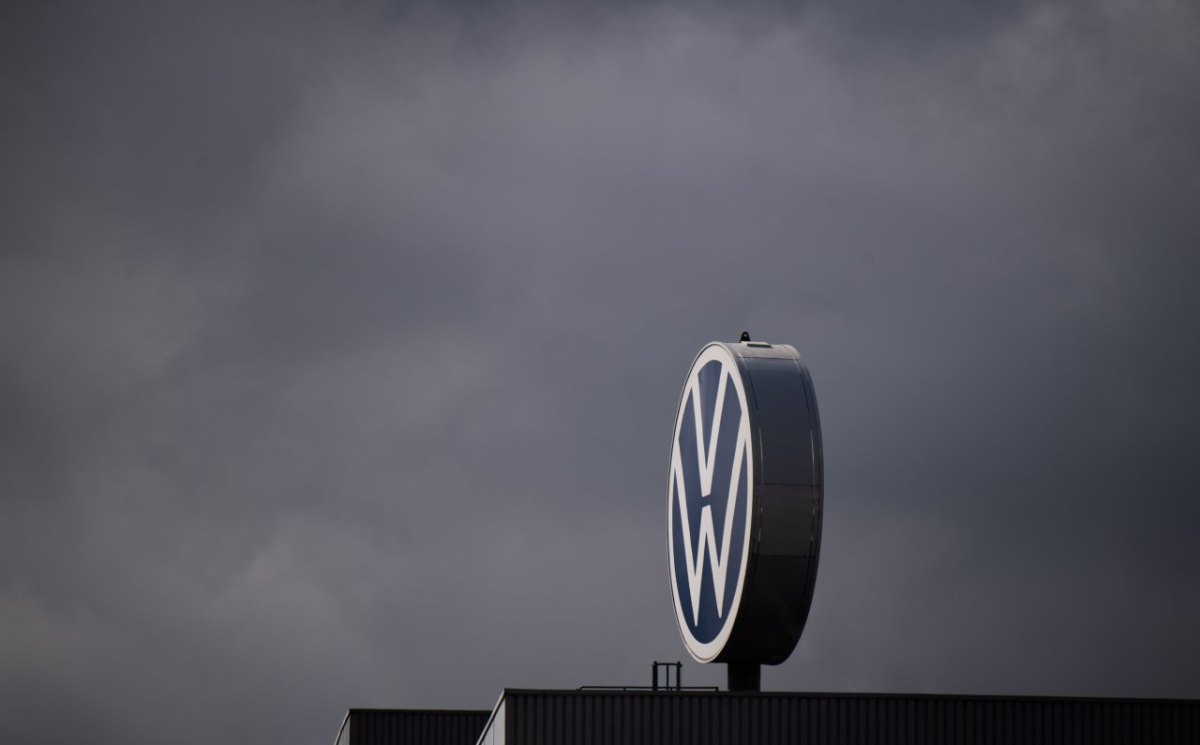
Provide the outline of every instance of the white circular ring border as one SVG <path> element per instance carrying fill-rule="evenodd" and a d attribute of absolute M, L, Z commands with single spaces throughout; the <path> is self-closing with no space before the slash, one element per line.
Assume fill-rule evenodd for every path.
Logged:
<path fill-rule="evenodd" d="M 736 622 L 746 575 L 754 511 L 754 469 L 755 457 L 748 402 L 740 368 L 732 353 L 724 345 L 713 343 L 703 348 L 690 369 L 678 407 L 672 442 L 672 463 L 668 480 L 667 523 L 668 550 L 673 602 L 681 635 L 689 654 L 700 663 L 710 663 L 722 652 Z M 732 603 L 720 631 L 712 641 L 704 643 L 694 638 L 691 633 L 681 605 L 679 588 L 676 581 L 675 554 L 672 525 L 675 514 L 675 490 L 673 486 L 679 437 L 685 406 L 690 405 L 693 389 L 698 390 L 698 374 L 703 367 L 714 360 L 722 364 L 722 373 L 732 379 L 741 407 L 741 423 L 740 437 L 745 439 L 746 518 L 742 546 L 742 558 Z M 698 429 L 702 424 L 696 420 L 695 424 Z M 727 502 L 730 496 L 727 492 L 724 496 Z M 726 519 L 733 519 L 727 513 Z M 705 561 L 701 555 L 698 560 Z"/>

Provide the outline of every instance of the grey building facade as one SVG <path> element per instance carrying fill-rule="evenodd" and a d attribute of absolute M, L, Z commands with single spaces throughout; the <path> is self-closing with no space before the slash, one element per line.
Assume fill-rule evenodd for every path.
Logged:
<path fill-rule="evenodd" d="M 988 745 L 1042 743 L 1097 745 L 1111 743 L 1200 744 L 1200 701 L 1042 697 L 752 692 L 748 693 L 671 691 L 666 692 L 505 690 L 479 741 L 483 745 L 716 745 L 801 745 L 984 744 Z"/>
<path fill-rule="evenodd" d="M 1034 743 L 1093 745 L 1121 744 L 1190 745 L 1200 744 L 1200 700 L 999 696 L 754 692 L 615 690 L 509 690 L 505 690 L 493 711 L 430 711 L 353 709 L 347 714 L 334 745 L 716 745 L 906 745 L 1026 745 Z"/>
<path fill-rule="evenodd" d="M 398 745 L 404 743 L 426 743 L 430 745 L 474 745 L 490 717 L 488 710 L 415 710 L 351 709 L 347 713 L 335 739 L 335 745 Z"/>

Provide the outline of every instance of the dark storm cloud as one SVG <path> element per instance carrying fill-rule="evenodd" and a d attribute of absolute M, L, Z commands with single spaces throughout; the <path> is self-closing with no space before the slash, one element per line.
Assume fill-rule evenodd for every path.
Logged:
<path fill-rule="evenodd" d="M 643 682 L 646 661 L 682 655 L 667 598 L 662 524 L 666 437 L 685 366 L 703 342 L 749 331 L 800 346 L 814 373 L 823 413 L 829 485 L 823 565 L 810 624 L 793 660 L 765 675 L 771 688 L 1198 696 L 1196 478 L 1200 304 L 1192 287 L 1200 262 L 1197 12 L 1182 3 L 975 5 L 862 3 L 730 11 L 715 6 L 549 7 L 238 4 L 8 7 L 2 29 L 4 117 L 0 289 L 0 739 L 26 742 L 119 741 L 246 739 L 323 741 L 347 706 L 490 707 L 501 687 Z M 687 682 L 719 682 L 722 672 L 688 664 Z"/>

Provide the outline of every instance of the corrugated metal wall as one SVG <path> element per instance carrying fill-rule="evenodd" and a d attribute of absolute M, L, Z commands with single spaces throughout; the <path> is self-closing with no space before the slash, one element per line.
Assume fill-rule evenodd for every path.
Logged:
<path fill-rule="evenodd" d="M 863 744 L 963 745 L 977 743 L 989 745 L 1043 743 L 1091 745 L 1138 743 L 1197 745 L 1200 741 L 1200 701 L 941 696 L 807 694 L 654 693 L 573 691 L 506 691 L 506 745 L 682 745 L 795 744 L 818 743 L 822 745 Z"/>
<path fill-rule="evenodd" d="M 391 710 L 351 709 L 348 715 L 349 745 L 474 745 L 490 715 L 488 711 L 430 710 Z"/>

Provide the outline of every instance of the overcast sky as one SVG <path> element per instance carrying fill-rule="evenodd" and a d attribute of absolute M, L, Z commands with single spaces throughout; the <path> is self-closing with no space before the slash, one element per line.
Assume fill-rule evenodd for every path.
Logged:
<path fill-rule="evenodd" d="M 5 2 L 0 23 L 0 741 L 15 743 L 330 743 L 347 707 L 491 708 L 502 688 L 648 683 L 650 661 L 684 659 L 683 683 L 724 683 L 724 669 L 687 659 L 669 600 L 665 522 L 669 438 L 682 379 L 702 344 L 739 335 L 796 345 L 811 370 L 822 412 L 827 474 L 824 546 L 811 617 L 792 659 L 763 673 L 765 689 L 1200 698 L 1200 13 L 1192 2 L 965 3 L 815 2 L 785 11 L 775 4 L 457 5 L 447 9 L 344 0 L 319 3 Z"/>

